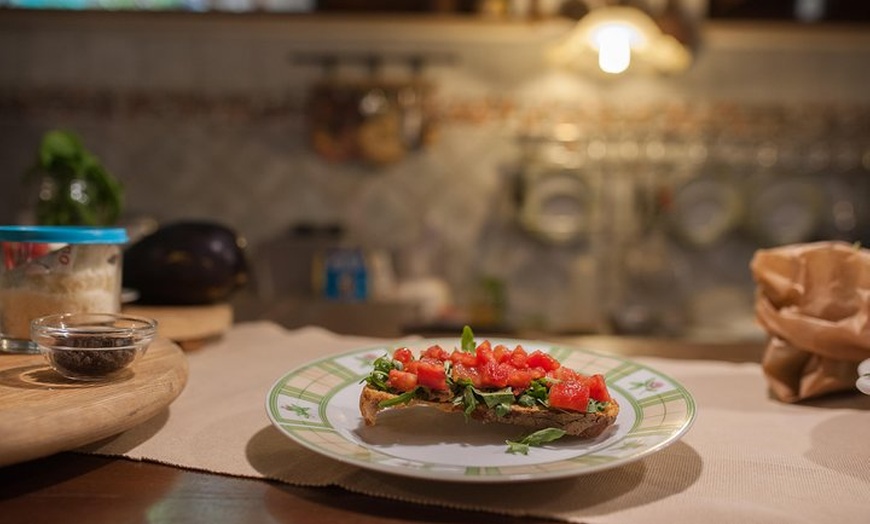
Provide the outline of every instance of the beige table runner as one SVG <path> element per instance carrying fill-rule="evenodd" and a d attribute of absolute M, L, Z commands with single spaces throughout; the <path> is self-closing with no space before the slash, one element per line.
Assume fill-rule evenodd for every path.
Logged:
<path fill-rule="evenodd" d="M 354 492 L 427 504 L 590 523 L 632 522 L 657 523 L 691 522 L 790 523 L 809 522 L 870 523 L 870 397 L 857 394 L 804 405 L 787 405 L 769 399 L 759 365 L 643 358 L 639 360 L 679 380 L 691 391 L 698 405 L 697 421 L 684 439 L 645 459 L 618 468 L 568 479 L 497 485 L 475 485 L 417 480 L 371 472 L 326 459 L 294 443 L 271 426 L 265 411 L 265 396 L 273 384 L 287 371 L 314 358 L 380 342 L 372 339 L 340 336 L 315 327 L 288 331 L 268 322 L 237 324 L 221 341 L 189 355 L 190 375 L 187 387 L 166 413 L 113 439 L 82 450 L 90 453 L 122 456 L 230 475 L 271 479 L 302 486 L 338 486 Z"/>

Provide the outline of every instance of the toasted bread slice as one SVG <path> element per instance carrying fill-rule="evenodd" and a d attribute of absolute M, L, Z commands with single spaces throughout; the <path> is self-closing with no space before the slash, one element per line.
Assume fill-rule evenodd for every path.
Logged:
<path fill-rule="evenodd" d="M 564 430 L 566 434 L 584 438 L 592 438 L 597 437 L 616 421 L 619 410 L 618 402 L 611 400 L 602 412 L 586 413 L 547 409 L 543 407 L 527 407 L 512 405 L 508 413 L 500 417 L 492 410 L 480 404 L 469 416 L 486 423 L 497 422 L 521 426 L 532 430 L 536 430 L 554 427 Z M 379 407 L 381 402 L 395 398 L 394 394 L 378 390 L 366 385 L 362 390 L 360 397 L 360 411 L 367 426 L 375 425 L 378 413 L 384 409 L 393 409 L 418 405 L 428 406 L 447 412 L 461 412 L 465 410 L 461 404 L 454 404 L 450 398 L 445 398 L 440 401 L 433 401 L 414 399 L 405 404 L 388 408 Z"/>

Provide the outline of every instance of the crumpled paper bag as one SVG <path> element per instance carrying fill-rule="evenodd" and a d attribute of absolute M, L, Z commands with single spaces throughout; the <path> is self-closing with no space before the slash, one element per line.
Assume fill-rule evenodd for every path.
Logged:
<path fill-rule="evenodd" d="M 839 241 L 827 241 L 758 250 L 753 257 L 750 266 L 756 285 L 755 315 L 757 320 L 770 336 L 762 361 L 762 367 L 772 392 L 782 402 L 795 402 L 835 392 L 855 389 L 858 362 L 870 357 L 870 250 Z"/>

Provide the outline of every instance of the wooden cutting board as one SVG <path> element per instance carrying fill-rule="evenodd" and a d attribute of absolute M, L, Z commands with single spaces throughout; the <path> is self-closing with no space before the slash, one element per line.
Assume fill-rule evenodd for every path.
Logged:
<path fill-rule="evenodd" d="M 164 306 L 129 304 L 124 306 L 123 311 L 128 314 L 148 317 L 158 320 L 158 335 L 169 339 L 177 343 L 186 351 L 197 349 L 207 342 L 224 334 L 232 325 L 234 317 L 233 307 L 226 303 L 196 306 Z"/>
<path fill-rule="evenodd" d="M 115 381 L 100 383 L 85 383 L 65 379 L 52 370 L 41 355 L 0 354 L 0 467 L 37 458 L 80 447 L 127 430 L 153 417 L 171 403 L 181 392 L 187 382 L 188 370 L 186 357 L 178 345 L 163 337 L 153 342 L 143 357 L 124 375 Z"/>

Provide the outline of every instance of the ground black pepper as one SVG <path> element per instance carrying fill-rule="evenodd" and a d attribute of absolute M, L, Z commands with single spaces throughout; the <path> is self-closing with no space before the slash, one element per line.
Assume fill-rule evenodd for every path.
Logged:
<path fill-rule="evenodd" d="M 133 347 L 133 338 L 129 336 L 102 336 L 89 334 L 87 335 L 68 335 L 55 338 L 54 346 L 64 348 L 52 350 L 48 356 L 55 368 L 62 374 L 91 378 L 99 378 L 107 376 L 124 368 L 135 359 L 137 350 Z M 81 350 L 65 348 L 91 348 Z"/>

